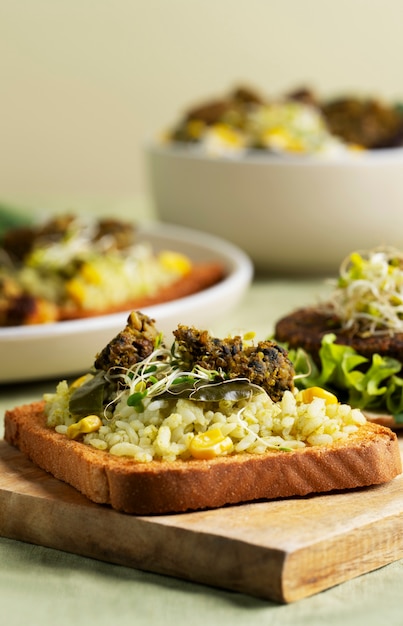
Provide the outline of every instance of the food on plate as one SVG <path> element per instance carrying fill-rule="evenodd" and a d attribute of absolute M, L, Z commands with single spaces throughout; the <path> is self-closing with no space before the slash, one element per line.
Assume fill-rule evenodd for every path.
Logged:
<path fill-rule="evenodd" d="M 210 261 L 196 263 L 186 256 L 174 250 L 156 250 L 143 238 L 139 240 L 134 224 L 114 219 L 86 219 L 71 215 L 64 215 L 35 226 L 23 226 L 9 229 L 0 240 L 0 326 L 13 326 L 51 322 L 95 316 L 154 305 L 195 293 L 215 284 L 224 278 L 225 270 L 221 263 Z"/>
<path fill-rule="evenodd" d="M 185 144 L 213 156 L 229 156 L 258 150 L 278 154 L 318 154 L 324 156 L 332 156 L 348 151 L 372 150 L 400 146 L 403 142 L 403 115 L 400 105 L 389 104 L 373 97 L 343 96 L 324 100 L 310 89 L 302 88 L 276 98 L 269 98 L 251 88 L 237 87 L 222 97 L 209 100 L 187 110 L 165 136 L 166 141 L 177 144 Z"/>
<path fill-rule="evenodd" d="M 403 426 L 403 252 L 394 248 L 381 246 L 373 249 L 353 252 L 344 259 L 340 267 L 340 273 L 331 293 L 322 303 L 294 311 L 277 321 L 274 335 L 276 340 L 287 345 L 298 373 L 308 373 L 297 378 L 299 387 L 319 385 L 335 393 L 344 401 L 364 411 L 370 419 L 394 426 Z"/>
<path fill-rule="evenodd" d="M 54 392 L 45 394 L 44 400 L 7 411 L 5 415 L 5 439 L 45 470 L 79 490 L 91 500 L 130 514 L 160 514 L 219 507 L 246 502 L 368 486 L 389 481 L 402 471 L 397 435 L 386 427 L 368 422 L 359 410 L 338 402 L 335 396 L 318 387 L 298 391 L 294 384 L 295 371 L 286 350 L 271 339 L 254 343 L 253 336 L 229 336 L 221 340 L 208 332 L 180 324 L 173 332 L 173 342 L 167 343 L 151 318 L 136 310 L 129 315 L 125 328 L 98 353 L 91 371 L 71 383 L 61 381 Z"/>

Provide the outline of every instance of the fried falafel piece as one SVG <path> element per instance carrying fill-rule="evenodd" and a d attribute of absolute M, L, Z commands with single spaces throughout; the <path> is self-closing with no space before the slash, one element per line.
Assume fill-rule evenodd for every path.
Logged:
<path fill-rule="evenodd" d="M 231 379 L 240 378 L 247 378 L 251 383 L 261 386 L 275 402 L 280 400 L 286 390 L 292 390 L 294 386 L 294 369 L 285 349 L 272 341 L 261 341 L 255 346 L 244 346 L 241 336 L 230 337 L 222 340 L 211 336 L 206 330 L 201 331 L 184 325 L 179 325 L 174 334 L 180 354 L 191 369 L 195 364 L 209 370 L 221 372 Z"/>
<path fill-rule="evenodd" d="M 65 238 L 67 231 L 73 226 L 80 229 L 84 228 L 73 215 L 61 215 L 54 218 L 41 225 L 35 226 L 22 226 L 10 229 L 2 237 L 1 246 L 10 259 L 17 265 L 22 263 L 36 247 L 45 247 L 56 244 Z M 94 243 L 107 238 L 109 244 L 104 248 L 124 250 L 135 244 L 136 229 L 133 224 L 116 219 L 108 219 L 104 218 L 97 221 L 94 225 L 94 230 L 91 239 Z"/>
<path fill-rule="evenodd" d="M 13 275 L 8 275 L 6 272 L 2 273 L 0 268 L 0 326 L 5 327 L 54 322 L 58 320 L 58 312 L 56 307 L 51 303 L 41 298 L 31 295 L 18 284 Z"/>
<path fill-rule="evenodd" d="M 109 248 L 120 250 L 124 250 L 131 247 L 135 243 L 136 237 L 136 229 L 134 224 L 116 219 L 108 219 L 100 219 L 97 225 L 97 229 L 93 237 L 94 243 L 106 237 L 110 240 Z"/>
<path fill-rule="evenodd" d="M 342 97 L 324 103 L 321 108 L 327 124 L 332 133 L 347 142 L 362 146 L 367 149 L 378 149 L 398 146 L 402 144 L 403 130 L 403 118 L 401 112 L 397 107 L 391 106 L 373 98 Z"/>
<path fill-rule="evenodd" d="M 44 324 L 58 321 L 58 313 L 56 307 L 51 303 L 43 299 L 32 296 L 26 293 L 22 293 L 10 299 L 4 304 L 0 298 L 0 326 L 8 327 L 13 326 L 29 325 Z"/>
<path fill-rule="evenodd" d="M 302 348 L 311 355 L 313 359 L 318 365 L 320 364 L 319 353 L 323 336 L 328 333 L 334 333 L 336 337 L 335 343 L 350 346 L 361 355 L 369 359 L 376 353 L 382 356 L 388 356 L 403 362 L 403 333 L 385 333 L 368 336 L 361 336 L 353 330 L 344 329 L 339 318 L 328 309 L 312 308 L 308 307 L 299 309 L 277 321 L 274 334 L 276 341 L 286 343 L 290 349 Z"/>
<path fill-rule="evenodd" d="M 18 264 L 23 262 L 24 260 L 32 251 L 38 245 L 55 243 L 61 240 L 74 218 L 70 215 L 58 216 L 42 225 L 36 226 L 21 226 L 10 229 L 4 234 L 2 242 L 2 247 L 9 256 L 11 260 Z"/>
<path fill-rule="evenodd" d="M 301 87 L 286 94 L 286 99 L 302 103 L 311 106 L 315 108 L 319 108 L 319 99 L 317 95 L 313 90 L 307 87 Z"/>
<path fill-rule="evenodd" d="M 125 328 L 114 337 L 97 356 L 94 365 L 97 370 L 103 370 L 107 371 L 113 368 L 123 368 L 128 369 L 133 365 L 140 362 L 149 356 L 155 349 L 156 341 L 160 334 L 155 327 L 155 320 L 152 319 L 138 311 L 134 311 L 129 315 Z"/>

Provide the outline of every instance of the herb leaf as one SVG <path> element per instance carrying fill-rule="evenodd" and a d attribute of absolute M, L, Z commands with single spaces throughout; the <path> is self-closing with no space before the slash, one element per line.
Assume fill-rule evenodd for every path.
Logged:
<path fill-rule="evenodd" d="M 252 383 L 246 378 L 238 378 L 229 380 L 213 381 L 207 381 L 204 379 L 195 379 L 184 375 L 183 379 L 177 379 L 177 384 L 173 385 L 158 396 L 165 398 L 185 398 L 193 401 L 214 402 L 225 400 L 234 402 L 242 399 L 249 398 L 253 395 L 263 392 L 262 388 Z"/>
<path fill-rule="evenodd" d="M 78 417 L 83 417 L 92 414 L 100 416 L 102 415 L 104 406 L 105 389 L 108 383 L 105 376 L 107 374 L 103 371 L 100 371 L 91 379 L 79 387 L 75 389 L 71 395 L 69 402 L 69 407 L 70 413 Z"/>

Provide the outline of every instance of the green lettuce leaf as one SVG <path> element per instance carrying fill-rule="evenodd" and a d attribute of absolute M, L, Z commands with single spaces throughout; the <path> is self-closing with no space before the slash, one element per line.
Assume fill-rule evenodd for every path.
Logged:
<path fill-rule="evenodd" d="M 336 336 L 330 332 L 323 337 L 319 355 L 320 362 L 319 367 L 313 362 L 312 358 L 301 350 L 289 350 L 289 356 L 294 365 L 296 374 L 295 383 L 297 387 L 302 389 L 312 386 L 319 386 L 328 390 L 337 395 L 341 401 L 347 402 L 353 407 L 375 411 L 386 411 L 394 416 L 397 422 L 403 423 L 403 378 L 398 375 L 402 368 L 402 364 L 396 359 L 374 354 L 370 360 L 358 354 L 352 347 L 341 345 L 335 343 Z"/>

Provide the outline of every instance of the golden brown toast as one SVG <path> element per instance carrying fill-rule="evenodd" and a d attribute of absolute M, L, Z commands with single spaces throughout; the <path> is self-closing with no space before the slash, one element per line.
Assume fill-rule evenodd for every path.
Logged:
<path fill-rule="evenodd" d="M 291 451 L 269 451 L 261 455 L 244 453 L 218 457 L 212 460 L 195 459 L 141 463 L 95 449 L 79 441 L 69 439 L 46 426 L 43 401 L 8 410 L 5 415 L 5 439 L 45 470 L 74 487 L 96 503 L 106 504 L 121 512 L 141 515 L 175 513 L 193 510 L 218 507 L 263 499 L 272 499 L 370 486 L 387 482 L 402 472 L 402 463 L 396 434 L 384 426 L 367 422 L 346 439 L 324 446 L 313 446 Z"/>

